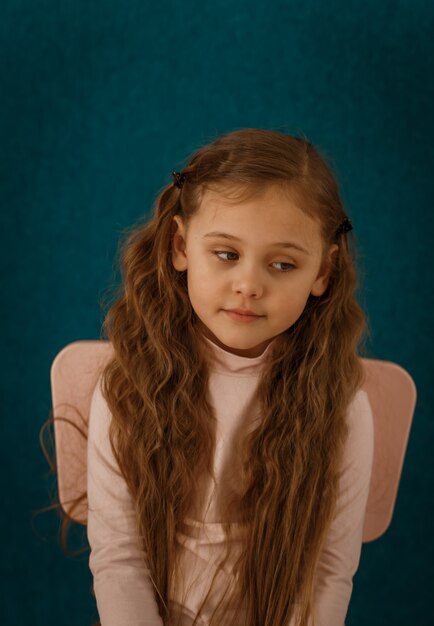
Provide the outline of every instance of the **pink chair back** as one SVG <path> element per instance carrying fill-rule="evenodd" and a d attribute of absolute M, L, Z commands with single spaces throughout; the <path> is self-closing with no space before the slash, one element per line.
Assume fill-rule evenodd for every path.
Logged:
<path fill-rule="evenodd" d="M 54 425 L 55 450 L 56 454 L 59 499 L 65 512 L 75 521 L 82 524 L 87 524 L 87 501 L 80 502 L 77 508 L 71 509 L 72 501 L 87 489 L 87 426 L 92 395 L 100 374 L 112 355 L 113 350 L 110 342 L 98 340 L 84 340 L 67 344 L 54 358 L 51 368 L 51 382 L 53 413 L 55 418 Z"/>
<path fill-rule="evenodd" d="M 373 467 L 364 525 L 363 542 L 374 541 L 385 532 L 391 523 L 405 456 L 408 440 L 416 403 L 416 385 L 407 371 L 395 363 L 373 359 L 362 359 L 366 374 L 366 379 L 363 387 L 367 393 L 372 409 L 374 420 L 374 434 L 375 442 Z"/>
<path fill-rule="evenodd" d="M 77 509 L 71 509 L 71 501 L 86 490 L 87 442 L 86 437 L 91 398 L 99 376 L 113 353 L 112 344 L 106 340 L 75 341 L 64 347 L 53 360 L 51 371 L 51 383 L 54 417 L 66 418 L 54 422 L 55 445 L 57 466 L 59 499 L 65 512 L 75 521 L 82 524 L 87 524 L 87 502 L 83 501 Z M 375 443 L 373 469 L 364 525 L 363 542 L 375 540 L 387 530 L 391 522 L 416 402 L 416 388 L 412 378 L 404 369 L 395 363 L 372 359 L 362 359 L 366 372 L 365 388 L 373 410 Z"/>

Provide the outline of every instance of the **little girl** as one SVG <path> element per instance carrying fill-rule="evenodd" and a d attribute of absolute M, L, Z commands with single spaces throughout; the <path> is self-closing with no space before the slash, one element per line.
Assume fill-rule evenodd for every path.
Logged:
<path fill-rule="evenodd" d="M 361 551 L 363 526 L 373 459 L 373 418 L 366 392 L 362 390 L 364 369 L 357 351 L 365 329 L 365 317 L 355 298 L 356 278 L 354 257 L 347 240 L 351 224 L 344 211 L 335 178 L 322 157 L 309 141 L 271 130 L 245 129 L 226 134 L 198 150 L 157 197 L 153 218 L 128 234 L 122 253 L 122 291 L 105 318 L 104 330 L 113 347 L 113 356 L 100 377 L 92 398 L 88 438 L 88 536 L 95 595 L 102 626 L 343 626 Z"/>

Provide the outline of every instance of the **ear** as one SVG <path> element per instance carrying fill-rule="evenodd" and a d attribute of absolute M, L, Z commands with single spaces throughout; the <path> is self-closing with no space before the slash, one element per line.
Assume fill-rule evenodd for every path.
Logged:
<path fill-rule="evenodd" d="M 174 268 L 178 271 L 183 271 L 187 269 L 187 258 L 185 250 L 186 246 L 186 241 L 185 226 L 181 216 L 173 216 L 172 229 L 172 261 Z"/>
<path fill-rule="evenodd" d="M 312 286 L 310 293 L 314 296 L 320 296 L 326 291 L 329 281 L 331 271 L 332 267 L 333 257 L 337 254 L 339 247 L 336 243 L 330 246 L 328 254 L 319 271 L 319 273 Z"/>

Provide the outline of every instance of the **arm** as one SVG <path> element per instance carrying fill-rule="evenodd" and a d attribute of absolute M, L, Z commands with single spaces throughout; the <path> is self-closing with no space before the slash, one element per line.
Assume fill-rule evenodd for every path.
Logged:
<path fill-rule="evenodd" d="M 94 589 L 101 626 L 163 626 L 163 621 L 159 615 L 153 586 L 148 575 L 149 571 L 145 565 L 144 552 L 140 546 L 133 502 L 129 491 L 111 450 L 108 434 L 111 415 L 102 394 L 99 380 L 92 397 L 89 419 L 87 463 L 88 520 L 87 525 L 87 535 L 91 550 L 89 558 L 89 566 L 94 579 Z"/>
<path fill-rule="evenodd" d="M 331 526 L 317 569 L 315 588 L 315 626 L 343 626 L 351 596 L 353 584 L 352 580 L 358 568 L 361 553 L 364 519 L 372 470 L 374 447 L 374 426 L 372 412 L 366 392 L 359 389 L 348 409 L 349 434 L 344 456 L 343 472 L 341 479 L 336 514 Z"/>

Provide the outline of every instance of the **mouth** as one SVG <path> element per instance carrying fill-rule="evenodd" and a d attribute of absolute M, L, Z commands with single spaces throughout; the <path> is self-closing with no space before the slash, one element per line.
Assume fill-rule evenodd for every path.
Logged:
<path fill-rule="evenodd" d="M 252 321 L 260 319 L 265 316 L 260 315 L 241 313 L 235 310 L 223 310 L 233 319 L 243 321 Z"/>
<path fill-rule="evenodd" d="M 262 315 L 254 313 L 253 311 L 246 309 L 241 309 L 237 308 L 235 309 L 230 309 L 226 311 L 231 312 L 232 312 L 236 313 L 240 315 L 244 315 L 249 316 L 247 315 L 258 317 L 262 317 Z"/>

